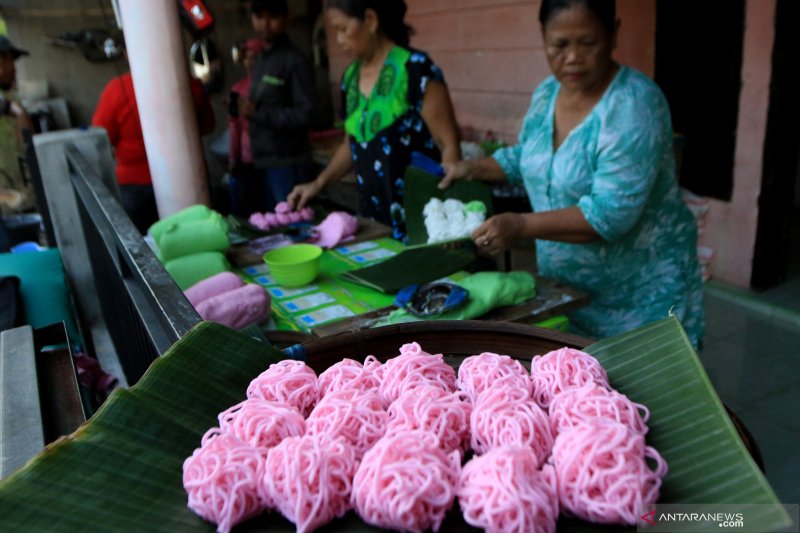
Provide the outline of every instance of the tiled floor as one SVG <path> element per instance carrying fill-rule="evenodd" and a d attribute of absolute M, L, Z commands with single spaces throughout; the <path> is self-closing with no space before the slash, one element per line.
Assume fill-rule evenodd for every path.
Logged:
<path fill-rule="evenodd" d="M 765 460 L 767 477 L 780 500 L 785 503 L 800 503 L 800 357 L 800 322 L 779 319 L 757 310 L 758 306 L 742 305 L 737 299 L 717 290 L 706 290 L 707 325 L 705 345 L 700 357 L 723 402 L 735 412 L 753 434 Z M 767 294 L 756 295 L 755 299 L 760 304 L 767 303 L 779 306 L 800 317 L 800 277 Z"/>

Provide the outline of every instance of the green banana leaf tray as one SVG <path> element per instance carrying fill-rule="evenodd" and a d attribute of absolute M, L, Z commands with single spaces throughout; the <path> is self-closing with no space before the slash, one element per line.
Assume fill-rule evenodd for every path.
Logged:
<path fill-rule="evenodd" d="M 135 387 L 114 392 L 92 419 L 71 435 L 56 441 L 11 477 L 0 483 L 0 531 L 94 531 L 215 531 L 215 527 L 190 512 L 182 482 L 182 464 L 222 410 L 244 399 L 248 382 L 285 354 L 242 333 L 206 321 L 199 325 L 154 363 Z M 400 344 L 417 341 L 430 353 L 445 353 L 452 366 L 458 366 L 465 356 L 486 351 L 509 354 L 527 363 L 532 356 L 565 346 L 583 348 L 597 357 L 606 369 L 613 387 L 652 410 L 648 443 L 659 450 L 671 467 L 662 487 L 660 503 L 761 504 L 767 509 L 759 519 L 764 531 L 778 530 L 792 522 L 739 437 L 677 319 L 669 318 L 641 329 L 587 346 L 584 339 L 560 332 L 516 324 L 466 321 L 400 324 L 311 341 L 296 349 L 318 373 L 346 356 L 361 359 L 371 353 L 384 360 L 397 354 Z M 236 527 L 235 531 L 295 531 L 294 526 L 276 513 L 268 513 Z M 376 531 L 351 512 L 318 531 Z M 561 519 L 558 531 L 619 531 L 620 527 L 596 525 L 573 519 Z M 455 507 L 441 531 L 471 531 Z"/>

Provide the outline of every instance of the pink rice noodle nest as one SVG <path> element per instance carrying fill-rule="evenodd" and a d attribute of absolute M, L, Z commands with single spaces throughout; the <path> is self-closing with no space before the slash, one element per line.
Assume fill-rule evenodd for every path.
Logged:
<path fill-rule="evenodd" d="M 440 447 L 446 452 L 457 450 L 464 452 L 468 449 L 470 436 L 470 418 L 472 411 L 472 403 L 462 399 L 459 393 L 450 393 L 434 385 L 421 385 L 403 393 L 389 408 L 388 414 L 389 420 L 386 432 L 387 436 L 391 436 L 408 431 L 417 430 L 424 430 L 432 432 L 438 437 Z"/>
<path fill-rule="evenodd" d="M 325 434 L 331 437 L 341 437 L 354 447 L 358 459 L 369 449 L 385 434 L 388 421 L 388 415 L 384 408 L 376 390 L 343 389 L 331 392 L 324 396 L 311 413 L 306 421 L 307 435 L 321 435 Z"/>
<path fill-rule="evenodd" d="M 646 423 L 650 415 L 649 411 L 644 405 L 632 402 L 628 397 L 614 390 L 609 390 L 594 383 L 588 383 L 581 387 L 569 389 L 555 396 L 550 405 L 549 415 L 553 436 L 557 435 L 561 432 L 581 424 L 590 422 L 596 418 L 600 418 L 621 423 L 625 425 L 635 433 L 644 435 L 649 431 Z"/>
<path fill-rule="evenodd" d="M 445 362 L 441 354 L 432 355 L 422 350 L 419 343 L 404 344 L 400 349 L 400 355 L 389 360 L 380 368 L 381 380 L 380 393 L 386 405 L 398 399 L 403 392 L 411 389 L 421 384 L 430 384 L 435 385 L 449 392 L 454 392 L 456 388 L 456 377 L 455 370 Z"/>
<path fill-rule="evenodd" d="M 460 452 L 447 454 L 440 449 L 437 437 L 432 433 L 424 431 L 412 431 L 379 440 L 364 456 L 354 478 L 352 497 L 353 506 L 357 512 L 367 523 L 380 527 L 420 533 L 429 529 L 438 531 L 447 512 L 453 506 L 460 469 Z"/>
<path fill-rule="evenodd" d="M 217 532 L 226 533 L 235 525 L 260 514 L 266 506 L 260 495 L 259 488 L 264 469 L 264 458 L 260 452 L 231 435 L 220 433 L 219 428 L 212 428 L 202 438 L 201 447 L 195 450 L 183 463 L 183 485 L 188 495 L 188 507 L 204 519 L 218 525 Z"/>
<path fill-rule="evenodd" d="M 471 448 L 479 455 L 501 446 L 517 446 L 530 448 L 537 457 L 538 465 L 544 463 L 551 451 L 553 443 L 549 419 L 546 413 L 525 391 L 518 388 L 499 388 L 487 390 L 479 396 L 471 416 Z"/>
<path fill-rule="evenodd" d="M 294 523 L 299 533 L 311 531 L 326 524 L 335 518 L 343 516 L 350 508 L 350 498 L 353 478 L 357 465 L 355 451 L 345 440 L 324 435 L 298 437 L 289 437 L 269 451 L 265 464 L 261 487 L 262 497 L 278 510 L 283 516 Z"/>
<path fill-rule="evenodd" d="M 270 401 L 285 403 L 295 408 L 305 417 L 311 412 L 318 399 L 318 390 L 317 377 L 314 371 L 303 362 L 290 360 L 285 360 L 278 363 L 272 364 L 268 369 L 253 380 L 247 388 L 247 398 L 258 398 Z"/>
<path fill-rule="evenodd" d="M 647 507 L 657 501 L 662 480 L 668 470 L 666 463 L 656 450 L 645 445 L 644 437 L 630 430 L 626 425 L 599 419 L 564 431 L 556 438 L 551 459 L 556 471 L 560 503 L 564 512 L 592 522 L 601 523 L 634 525 Z M 654 470 L 649 466 L 648 459 L 655 465 Z"/>
<path fill-rule="evenodd" d="M 377 391 L 380 385 L 380 380 L 372 370 L 374 367 L 365 368 L 361 363 L 352 359 L 345 358 L 341 361 L 333 365 L 319 375 L 318 384 L 320 397 L 324 397 L 326 394 L 346 388 L 353 388 L 364 391 L 373 389 Z M 367 359 L 371 361 L 370 358 L 380 365 L 374 357 L 370 356 Z"/>
<path fill-rule="evenodd" d="M 531 395 L 533 385 L 529 373 L 520 362 L 506 355 L 500 355 L 486 352 L 466 358 L 460 365 L 458 372 L 457 386 L 469 399 L 474 404 L 480 394 L 488 389 L 500 386 L 517 387 L 527 391 L 528 395 Z"/>
<path fill-rule="evenodd" d="M 545 465 L 542 470 L 538 470 L 538 461 L 531 449 L 520 447 L 498 447 L 481 456 L 474 457 L 462 468 L 458 492 L 459 503 L 466 522 L 489 533 L 532 532 L 555 533 L 559 510 L 555 471 L 551 465 Z"/>
<path fill-rule="evenodd" d="M 254 398 L 244 401 L 220 413 L 218 417 L 221 432 L 234 436 L 243 442 L 265 453 L 270 448 L 278 444 L 285 438 L 291 436 L 301 436 L 305 433 L 306 427 L 305 421 L 297 409 L 281 403 Z"/>
<path fill-rule="evenodd" d="M 533 396 L 542 408 L 548 408 L 554 396 L 565 390 L 574 387 L 579 387 L 592 382 L 610 389 L 606 372 L 597 360 L 592 356 L 584 352 L 567 347 L 552 351 L 542 356 L 534 357 L 531 364 L 531 376 L 533 383 Z"/>

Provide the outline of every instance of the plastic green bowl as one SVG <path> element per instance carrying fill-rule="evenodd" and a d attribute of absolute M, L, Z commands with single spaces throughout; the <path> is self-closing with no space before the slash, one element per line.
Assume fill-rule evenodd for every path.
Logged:
<path fill-rule="evenodd" d="M 270 272 L 276 282 L 285 287 L 298 287 L 308 284 L 317 277 L 322 249 L 318 246 L 310 244 L 295 244 L 267 252 L 263 257 L 265 263 L 269 266 Z"/>

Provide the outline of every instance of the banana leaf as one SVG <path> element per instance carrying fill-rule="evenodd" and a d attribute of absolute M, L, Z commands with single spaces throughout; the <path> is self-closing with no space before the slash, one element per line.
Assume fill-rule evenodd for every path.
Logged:
<path fill-rule="evenodd" d="M 410 285 L 428 283 L 452 274 L 469 266 L 475 259 L 474 249 L 467 247 L 460 249 L 447 249 L 438 245 L 429 245 L 423 247 L 409 248 L 394 256 L 375 265 L 347 272 L 341 275 L 342 279 L 355 283 L 389 294 L 397 292 L 401 289 Z"/>
<path fill-rule="evenodd" d="M 198 444 L 203 433 L 216 423 L 216 413 L 244 398 L 247 384 L 270 364 L 283 357 L 283 353 L 240 333 L 212 323 L 201 323 L 153 365 L 135 387 L 115 392 L 92 419 L 75 433 L 56 442 L 0 485 L 0 528 L 4 531 L 213 531 L 215 527 L 194 515 L 186 506 L 187 499 L 181 483 L 181 464 Z M 594 344 L 585 349 L 602 361 L 614 386 L 634 400 L 646 404 L 652 412 L 648 440 L 667 460 L 671 469 L 663 485 L 661 503 L 733 503 L 770 504 L 760 521 L 764 531 L 781 529 L 792 522 L 744 447 L 678 321 L 671 318 L 626 334 Z M 273 512 L 240 525 L 238 531 L 294 531 L 294 526 Z M 374 531 L 352 512 L 319 531 Z M 558 531 L 619 531 L 618 527 L 592 525 L 576 520 L 560 520 Z M 470 531 L 455 509 L 443 526 L 442 531 Z M 457 365 L 460 358 L 450 358 Z"/>

